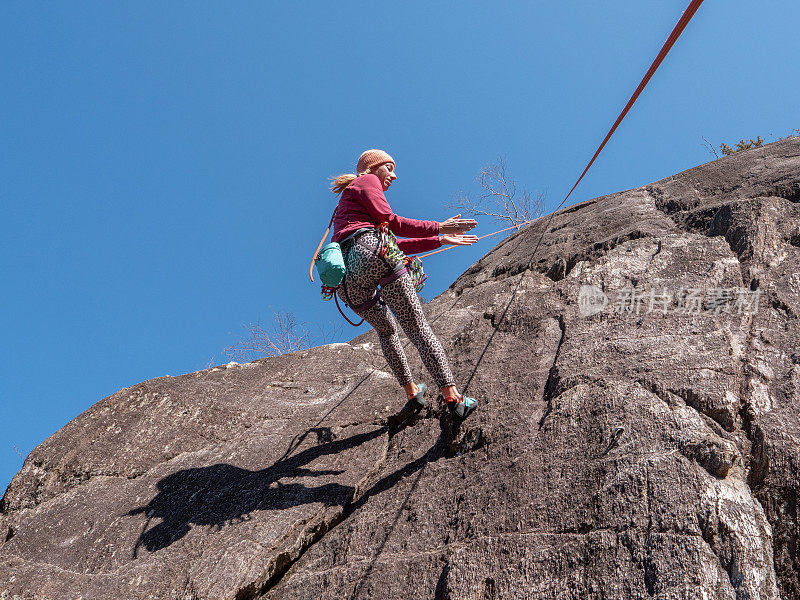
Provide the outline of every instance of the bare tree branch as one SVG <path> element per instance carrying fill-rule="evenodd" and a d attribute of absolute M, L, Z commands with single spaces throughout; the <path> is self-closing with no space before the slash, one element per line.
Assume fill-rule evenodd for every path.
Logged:
<path fill-rule="evenodd" d="M 715 156 L 715 158 L 719 158 L 719 155 L 713 145 L 704 137 L 701 138 L 704 140 L 704 145 L 706 146 L 707 150 Z"/>
<path fill-rule="evenodd" d="M 322 327 L 318 327 L 319 333 L 314 335 L 311 327 L 308 323 L 298 322 L 292 312 L 281 312 L 273 311 L 273 319 L 269 327 L 263 327 L 260 321 L 243 325 L 247 333 L 240 338 L 236 343 L 224 350 L 225 354 L 241 362 L 246 362 L 260 358 L 277 356 L 299 350 L 310 348 L 315 345 L 329 343 L 335 337 L 336 332 L 327 333 Z"/>
<path fill-rule="evenodd" d="M 446 205 L 451 209 L 456 210 L 466 217 L 490 217 L 499 222 L 520 229 L 525 223 L 534 219 L 543 213 L 545 196 L 542 192 L 534 196 L 524 188 L 518 189 L 516 181 L 508 174 L 504 157 L 499 157 L 497 162 L 488 164 L 481 169 L 475 180 L 481 188 L 479 199 L 475 200 L 469 192 L 459 191 L 453 202 Z"/>

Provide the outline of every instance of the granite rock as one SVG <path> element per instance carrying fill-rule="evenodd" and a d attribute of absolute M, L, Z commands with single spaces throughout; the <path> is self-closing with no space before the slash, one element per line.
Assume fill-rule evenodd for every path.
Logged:
<path fill-rule="evenodd" d="M 12 481 L 0 505 L 0 598 L 339 599 L 343 598 L 534 599 L 622 598 L 789 599 L 800 597 L 800 352 L 797 348 L 800 285 L 800 138 L 792 138 L 708 163 L 649 185 L 573 205 L 508 237 L 424 307 L 461 383 L 482 405 L 465 422 L 458 422 L 434 399 L 419 413 L 409 411 L 386 366 L 373 331 L 352 340 L 277 357 L 146 381 L 99 401 L 36 448 Z M 410 350 L 412 368 L 426 381 L 419 358 Z"/>

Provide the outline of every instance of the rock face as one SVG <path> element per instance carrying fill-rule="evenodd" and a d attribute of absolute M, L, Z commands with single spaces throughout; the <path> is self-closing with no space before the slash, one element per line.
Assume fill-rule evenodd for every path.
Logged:
<path fill-rule="evenodd" d="M 797 347 L 800 297 L 800 137 L 711 162 L 653 184 L 574 205 L 507 238 L 425 308 L 461 382 L 482 402 L 479 410 L 459 425 L 434 401 L 418 415 L 399 412 L 403 397 L 389 374 L 374 335 L 279 357 L 147 381 L 102 400 L 34 449 L 5 493 L 0 514 L 0 598 L 339 599 L 343 598 L 534 599 L 623 598 L 800 599 L 800 351 Z M 416 353 L 409 350 L 413 368 L 426 380 Z"/>

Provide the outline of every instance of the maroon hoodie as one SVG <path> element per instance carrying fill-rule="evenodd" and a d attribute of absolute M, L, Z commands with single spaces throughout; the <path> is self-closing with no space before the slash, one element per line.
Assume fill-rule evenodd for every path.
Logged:
<path fill-rule="evenodd" d="M 416 239 L 398 239 L 398 246 L 406 255 L 427 251 L 440 247 L 439 232 L 439 223 L 435 221 L 426 221 L 411 219 L 394 214 L 385 198 L 380 180 L 375 174 L 366 174 L 360 176 L 342 192 L 333 221 L 333 241 L 337 242 L 356 230 L 365 227 L 376 227 L 387 221 L 390 231 L 397 236 Z"/>

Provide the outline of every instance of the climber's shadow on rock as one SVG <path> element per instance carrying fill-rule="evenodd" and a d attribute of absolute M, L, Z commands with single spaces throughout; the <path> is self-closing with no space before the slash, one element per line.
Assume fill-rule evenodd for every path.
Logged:
<path fill-rule="evenodd" d="M 161 479 L 157 485 L 158 493 L 148 504 L 128 511 L 127 515 L 144 514 L 148 517 L 132 553 L 135 559 L 141 546 L 152 552 L 162 549 L 186 535 L 194 524 L 220 528 L 227 523 L 247 520 L 252 512 L 262 510 L 278 510 L 309 503 L 322 502 L 327 506 L 344 505 L 352 499 L 354 487 L 332 483 L 316 486 L 309 486 L 292 481 L 282 484 L 281 479 L 291 479 L 341 474 L 340 470 L 311 470 L 303 467 L 321 456 L 338 453 L 369 441 L 385 433 L 387 428 L 381 427 L 372 431 L 358 434 L 344 439 L 324 442 L 327 436 L 318 436 L 319 445 L 307 449 L 292 456 L 284 457 L 265 469 L 252 471 L 227 464 L 219 464 L 177 471 Z M 149 521 L 156 516 L 162 521 L 148 530 Z"/>

